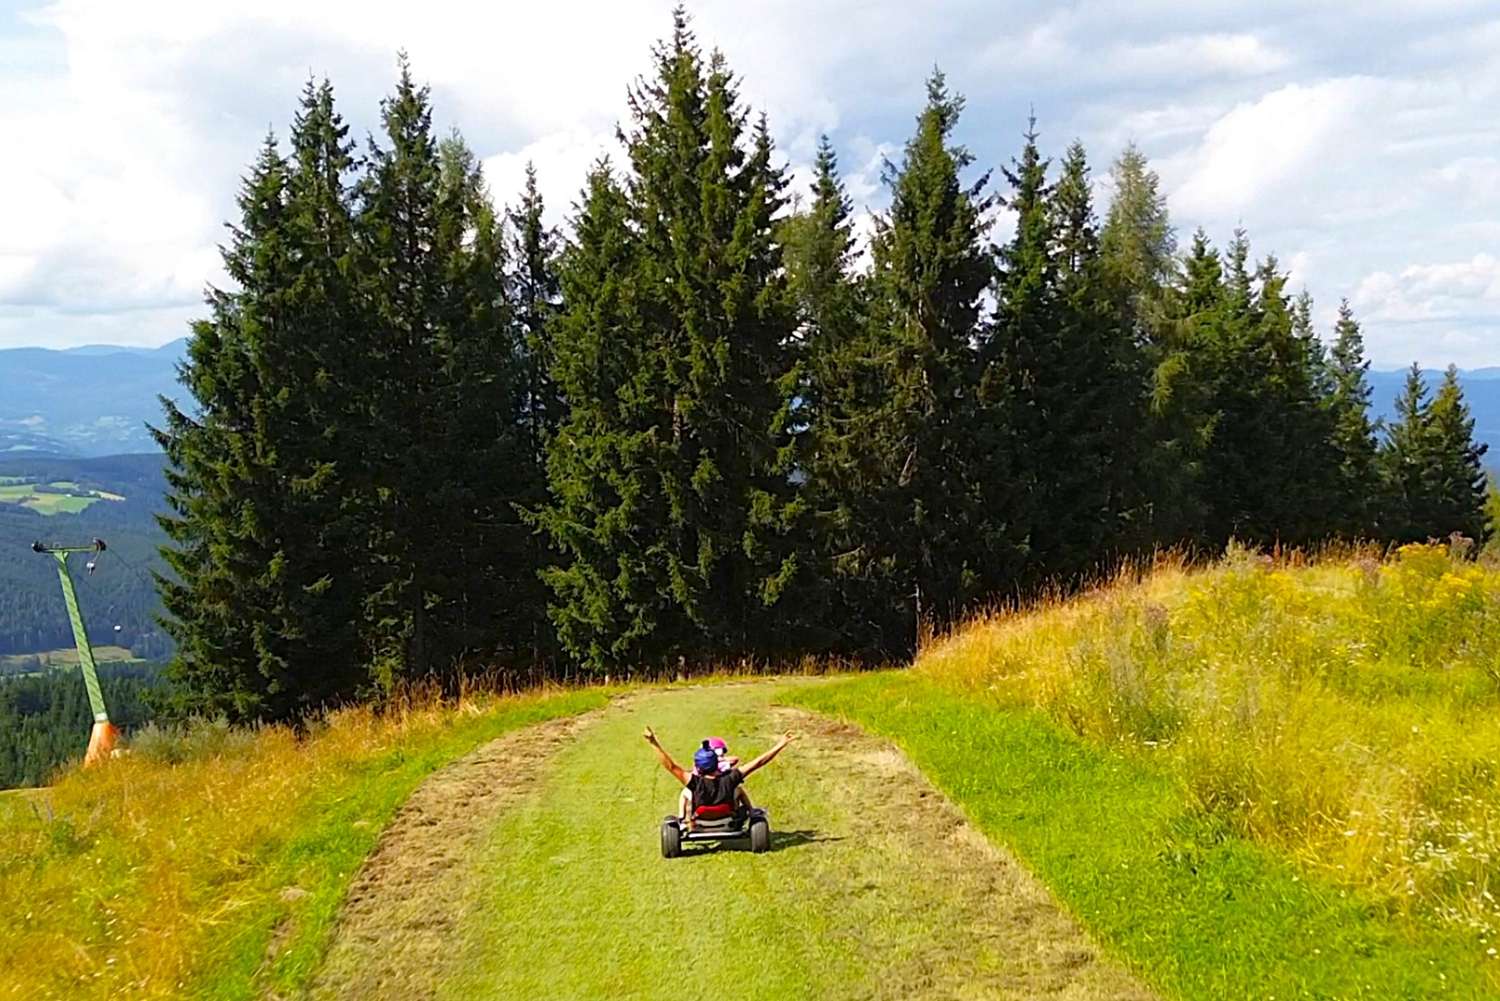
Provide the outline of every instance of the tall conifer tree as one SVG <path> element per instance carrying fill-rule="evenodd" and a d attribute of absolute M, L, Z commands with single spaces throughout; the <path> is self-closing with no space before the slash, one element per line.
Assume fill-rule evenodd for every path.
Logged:
<path fill-rule="evenodd" d="M 764 122 L 750 126 L 729 71 L 717 53 L 704 63 L 681 9 L 676 11 L 672 39 L 656 48 L 656 74 L 631 90 L 632 128 L 623 136 L 632 169 L 626 190 L 632 235 L 627 324 L 640 332 L 643 367 L 655 373 L 653 469 L 666 505 L 621 528 L 626 541 L 592 549 L 566 531 L 558 539 L 576 561 L 591 558 L 628 567 L 632 587 L 655 588 L 672 600 L 649 618 L 634 613 L 624 633 L 573 640 L 570 649 L 600 667 L 629 651 L 650 664 L 686 657 L 774 651 L 791 636 L 796 604 L 788 591 L 799 579 L 798 547 L 788 529 L 799 517 L 788 460 L 792 441 L 789 345 L 796 321 L 773 229 L 785 185 Z M 554 576 L 563 605 L 553 615 L 571 623 L 610 622 L 588 610 L 567 607 L 576 597 L 567 578 Z M 620 574 L 595 565 L 593 576 L 621 587 Z M 587 448 L 574 436 L 559 436 L 556 449 Z M 571 406 L 577 390 L 589 397 L 589 387 L 562 386 Z M 553 478 L 554 508 L 569 487 Z M 558 527 L 555 511 L 542 522 Z"/>
<path fill-rule="evenodd" d="M 168 459 L 168 514 L 158 518 L 169 540 L 162 554 L 177 579 L 158 577 L 168 629 L 179 647 L 171 669 L 187 708 L 252 719 L 268 714 L 268 704 L 295 684 L 281 662 L 257 648 L 257 633 L 264 631 L 270 599 L 262 577 L 274 551 L 266 542 L 261 488 L 270 480 L 258 413 L 263 411 L 266 392 L 257 363 L 258 342 L 280 323 L 279 296 L 290 283 L 292 268 L 285 249 L 287 167 L 273 137 L 268 137 L 238 196 L 241 217 L 221 255 L 235 290 L 208 290 L 209 317 L 195 322 L 179 379 L 197 402 L 197 414 L 186 413 L 164 397 L 165 427 L 154 432 Z"/>
<path fill-rule="evenodd" d="M 1442 538 L 1456 534 L 1464 536 L 1481 546 L 1487 541 L 1489 532 L 1486 508 L 1488 483 L 1482 460 L 1488 446 L 1473 439 L 1474 421 L 1464 397 L 1455 366 L 1449 365 L 1429 411 L 1429 424 L 1432 440 L 1429 476 L 1430 510 L 1426 520 L 1426 529 L 1431 536 Z"/>
<path fill-rule="evenodd" d="M 647 666 L 670 655 L 672 638 L 686 646 L 686 626 L 667 586 L 666 558 L 657 541 L 666 528 L 668 500 L 657 465 L 668 444 L 664 432 L 665 372 L 636 297 L 635 270 L 639 261 L 625 193 L 604 160 L 592 170 L 573 219 L 573 235 L 559 262 L 563 307 L 555 320 L 551 377 L 569 404 L 566 414 L 546 453 L 550 499 L 534 516 L 563 558 L 543 574 L 554 595 L 550 611 L 561 644 L 575 658 L 590 668 Z"/>
<path fill-rule="evenodd" d="M 214 317 L 197 325 L 184 379 L 199 401 L 201 416 L 193 421 L 169 405 L 164 444 L 178 467 L 174 484 L 186 518 L 169 519 L 170 535 L 185 548 L 169 554 L 180 581 L 163 587 L 166 602 L 185 638 L 181 664 L 188 688 L 237 716 L 280 719 L 300 715 L 360 693 L 364 676 L 356 636 L 359 575 L 349 570 L 349 553 L 359 545 L 359 492 L 348 460 L 356 429 L 351 408 L 357 326 L 350 280 L 351 230 L 346 178 L 353 167 L 352 148 L 326 82 L 308 85 L 292 129 L 290 162 L 281 163 L 268 145 L 243 204 L 245 219 L 225 257 L 237 291 L 213 293 Z M 210 651 L 221 661 L 209 669 L 196 662 Z M 241 636 L 249 646 L 226 647 L 231 635 Z M 211 441 L 220 454 L 212 458 L 201 449 Z M 194 676 L 206 670 L 209 684 L 198 686 Z"/>
<path fill-rule="evenodd" d="M 540 465 L 544 444 L 561 420 L 564 404 L 549 374 L 552 363 L 551 322 L 559 307 L 561 291 L 557 274 L 558 234 L 544 222 L 545 203 L 538 188 L 534 164 L 526 164 L 525 185 L 519 205 L 508 213 L 509 267 L 509 294 L 519 330 L 518 343 L 522 351 L 525 390 L 524 411 L 532 449 Z"/>
<path fill-rule="evenodd" d="M 1033 129 L 1012 180 L 1019 217 L 1015 239 L 1004 249 L 997 337 L 1002 338 L 1014 429 L 1020 432 L 1015 449 L 1022 481 L 1032 485 L 1029 528 L 1031 577 L 1076 580 L 1081 573 L 1108 566 L 1119 553 L 1143 548 L 1149 540 L 1140 523 L 1140 451 L 1137 444 L 1144 415 L 1144 358 L 1122 304 L 1111 293 L 1098 243 L 1086 158 L 1079 143 L 1068 148 L 1057 183 L 1046 189 Z"/>
<path fill-rule="evenodd" d="M 524 648 L 531 637 L 499 596 L 530 579 L 521 527 L 513 506 L 532 460 L 515 445 L 519 427 L 511 318 L 504 298 L 504 242 L 472 155 L 456 137 L 440 145 L 433 135 L 428 91 L 416 85 L 404 60 L 396 90 L 383 106 L 384 144 L 372 143 L 358 221 L 370 344 L 370 435 L 362 456 L 375 503 L 368 544 L 370 585 L 366 599 L 367 643 L 378 683 L 388 686 L 401 678 L 449 673 L 471 654 L 488 652 L 494 644 Z"/>
<path fill-rule="evenodd" d="M 989 224 L 985 179 L 966 185 L 960 175 L 973 161 L 969 151 L 951 140 L 964 101 L 948 91 L 943 75 L 935 70 L 927 85 L 927 102 L 899 166 L 887 170 L 892 206 L 877 222 L 871 248 L 870 303 L 865 352 L 872 365 L 864 376 L 855 419 L 865 444 L 858 482 L 849 484 L 851 503 L 860 506 L 851 523 L 860 547 L 839 560 L 840 573 L 855 578 L 870 596 L 871 617 L 883 623 L 881 644 L 892 651 L 910 648 L 918 621 L 942 623 L 978 594 L 986 571 L 999 577 L 1014 564 L 1014 539 L 1000 509 L 980 519 L 982 461 L 1003 462 L 1008 444 L 1003 417 L 982 430 L 975 423 L 976 339 L 980 331 L 981 299 L 994 270 L 982 241 Z"/>
<path fill-rule="evenodd" d="M 1426 528 L 1430 472 L 1436 465 L 1432 444 L 1429 390 L 1419 365 L 1414 362 L 1408 370 L 1403 386 L 1394 403 L 1394 417 L 1389 427 L 1389 433 L 1379 453 L 1379 459 L 1384 487 L 1382 530 L 1384 537 L 1393 542 L 1424 541 L 1428 536 Z"/>
<path fill-rule="evenodd" d="M 1330 358 L 1331 393 L 1328 399 L 1333 421 L 1333 443 L 1338 456 L 1338 510 L 1341 514 L 1339 529 L 1346 538 L 1376 538 L 1380 488 L 1377 461 L 1377 428 L 1370 418 L 1371 389 L 1367 377 L 1370 365 L 1365 357 L 1361 331 L 1347 300 L 1341 301 Z"/>
<path fill-rule="evenodd" d="M 844 573 L 851 563 L 857 569 L 864 540 L 858 492 L 865 488 L 863 477 L 869 395 L 879 389 L 869 383 L 872 364 L 866 353 L 864 284 L 854 272 L 855 246 L 851 204 L 839 175 L 835 153 L 826 135 L 819 141 L 810 208 L 786 220 L 783 229 L 790 288 L 800 309 L 796 420 L 802 429 L 798 453 L 799 469 L 812 518 L 817 572 L 824 585 L 810 609 L 809 621 L 829 624 L 823 641 L 857 652 L 881 654 L 882 623 L 869 607 L 880 598 L 869 593 L 861 572 Z"/>

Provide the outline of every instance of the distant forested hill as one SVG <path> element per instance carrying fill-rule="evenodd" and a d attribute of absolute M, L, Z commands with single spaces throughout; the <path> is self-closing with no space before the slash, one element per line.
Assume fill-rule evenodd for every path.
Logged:
<path fill-rule="evenodd" d="M 0 483 L 24 480 L 43 485 L 63 482 L 66 491 L 86 498 L 91 491 L 121 499 L 93 500 L 82 512 L 45 514 L 17 503 L 0 502 L 0 656 L 72 647 L 73 640 L 52 559 L 30 551 L 34 540 L 82 545 L 99 536 L 110 546 L 92 576 L 84 570 L 85 560 L 75 556 L 74 571 L 80 603 L 94 643 L 127 646 L 136 656 L 156 660 L 170 653 L 169 642 L 155 620 L 160 608 L 149 570 L 159 565 L 157 550 L 164 539 L 153 518 L 163 503 L 163 458 L 159 453 L 84 459 L 32 458 L 0 458 Z"/>
<path fill-rule="evenodd" d="M 177 398 L 186 394 L 176 380 L 176 365 L 182 357 L 186 341 L 178 340 L 157 349 L 146 350 L 104 346 L 63 350 L 28 348 L 0 350 L 0 456 L 25 452 L 70 456 L 102 456 L 151 451 L 157 448 L 145 425 L 161 421 L 160 395 Z"/>

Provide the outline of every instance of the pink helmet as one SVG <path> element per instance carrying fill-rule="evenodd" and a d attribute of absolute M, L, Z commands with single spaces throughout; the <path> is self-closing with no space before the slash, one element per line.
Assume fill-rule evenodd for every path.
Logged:
<path fill-rule="evenodd" d="M 727 752 L 728 748 L 726 743 L 721 737 L 711 737 L 708 742 L 708 746 L 713 750 L 720 753 Z"/>

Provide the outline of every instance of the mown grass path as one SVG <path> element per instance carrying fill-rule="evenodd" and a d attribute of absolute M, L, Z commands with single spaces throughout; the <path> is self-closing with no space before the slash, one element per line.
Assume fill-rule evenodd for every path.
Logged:
<path fill-rule="evenodd" d="M 442 957 L 415 948 L 411 964 L 378 979 L 338 977 L 323 984 L 328 996 L 518 999 L 737 997 L 788 998 L 1148 998 L 1150 993 L 1098 952 L 1032 877 L 965 824 L 959 814 L 890 746 L 840 724 L 773 704 L 791 682 L 704 686 L 638 695 L 606 711 L 548 758 L 530 792 L 504 809 L 473 850 L 460 891 L 448 880 L 438 899 L 421 900 L 422 882 L 390 889 L 404 895 L 401 910 L 428 909 L 434 922 L 455 930 Z M 775 833 L 770 854 L 720 850 L 668 861 L 659 855 L 658 824 L 679 791 L 639 737 L 649 722 L 674 754 L 686 757 L 701 736 L 720 734 L 743 756 L 759 753 L 789 726 L 803 737 L 748 784 L 757 802 L 770 810 Z M 402 965 L 400 943 L 386 940 L 369 962 Z M 340 968 L 364 969 L 358 944 L 344 941 Z"/>

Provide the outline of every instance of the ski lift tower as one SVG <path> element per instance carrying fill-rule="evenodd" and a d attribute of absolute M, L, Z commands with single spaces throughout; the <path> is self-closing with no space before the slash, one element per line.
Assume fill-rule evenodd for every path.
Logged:
<path fill-rule="evenodd" d="M 68 557 L 75 553 L 88 553 L 92 555 L 86 566 L 91 575 L 97 566 L 97 556 L 108 549 L 104 540 L 96 538 L 87 546 L 66 546 L 36 542 L 32 546 L 33 552 L 52 555 L 55 560 L 76 645 L 81 669 L 93 717 L 93 725 L 84 761 L 85 766 L 92 766 L 108 758 L 119 739 L 119 731 L 110 721 L 100 685 L 91 646 L 87 636 L 68 565 Z"/>

